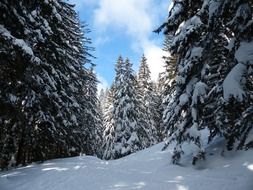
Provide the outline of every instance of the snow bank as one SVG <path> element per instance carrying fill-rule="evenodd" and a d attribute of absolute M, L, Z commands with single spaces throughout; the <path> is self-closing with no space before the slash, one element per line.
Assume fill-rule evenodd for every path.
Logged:
<path fill-rule="evenodd" d="M 59 190 L 132 190 L 136 189 L 149 190 L 212 190 L 216 189 L 233 190 L 253 190 L 253 151 L 242 152 L 240 151 L 229 153 L 225 152 L 223 157 L 221 154 L 224 141 L 216 141 L 216 144 L 206 149 L 211 155 L 207 156 L 207 161 L 200 162 L 194 168 L 191 164 L 191 160 L 192 156 L 188 155 L 190 151 L 186 152 L 181 166 L 170 164 L 171 149 L 162 152 L 163 143 L 157 145 L 126 157 L 112 161 L 105 161 L 89 156 L 85 156 L 63 159 L 58 159 L 45 162 L 41 164 L 34 164 L 6 172 L 0 172 L 0 189 L 3 190 Z"/>

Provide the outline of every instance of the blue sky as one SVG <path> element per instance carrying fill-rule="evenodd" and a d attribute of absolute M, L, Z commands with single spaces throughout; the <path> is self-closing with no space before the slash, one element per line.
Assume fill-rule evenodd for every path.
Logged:
<path fill-rule="evenodd" d="M 140 59 L 143 53 L 146 55 L 151 72 L 152 79 L 156 79 L 159 72 L 161 72 L 163 68 L 163 63 L 161 58 L 164 53 L 162 50 L 163 35 L 158 35 L 151 32 L 155 29 L 166 19 L 167 13 L 167 8 L 169 4 L 169 0 L 69 0 L 69 2 L 76 5 L 75 9 L 79 12 L 81 21 L 85 21 L 88 25 L 92 32 L 89 35 L 96 50 L 93 54 L 98 58 L 93 61 L 97 65 L 96 70 L 99 80 L 100 80 L 99 89 L 104 88 L 111 84 L 114 77 L 114 65 L 119 55 L 121 55 L 125 58 L 128 57 L 133 64 L 136 71 L 139 65 Z"/>

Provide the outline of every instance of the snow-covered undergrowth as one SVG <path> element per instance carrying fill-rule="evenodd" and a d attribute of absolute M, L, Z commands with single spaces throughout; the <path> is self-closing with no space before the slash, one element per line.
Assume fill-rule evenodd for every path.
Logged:
<path fill-rule="evenodd" d="M 147 149 L 118 160 L 110 161 L 105 161 L 89 156 L 85 156 L 63 159 L 58 159 L 45 162 L 41 164 L 34 164 L 9 171 L 0 173 L 0 189 L 3 190 L 93 190 L 131 190 L 135 189 L 152 190 L 248 190 L 253 190 L 253 151 L 226 152 L 222 153 L 223 141 L 216 141 L 216 143 L 206 149 L 209 153 L 206 161 L 200 163 L 196 166 L 191 166 L 191 156 L 184 155 L 181 166 L 170 164 L 171 150 L 161 151 L 163 144 L 159 144 Z"/>

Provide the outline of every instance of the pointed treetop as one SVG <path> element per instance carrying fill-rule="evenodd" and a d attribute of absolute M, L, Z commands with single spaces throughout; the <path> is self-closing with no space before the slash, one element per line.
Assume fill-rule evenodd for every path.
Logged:
<path fill-rule="evenodd" d="M 118 72 L 120 72 L 120 71 L 123 67 L 124 62 L 122 56 L 120 55 L 117 60 L 115 67 L 116 74 Z"/>
<path fill-rule="evenodd" d="M 132 67 L 132 63 L 130 62 L 129 58 L 126 58 L 125 62 L 126 66 L 126 69 L 128 69 Z"/>
<path fill-rule="evenodd" d="M 147 59 L 143 53 L 143 57 L 142 55 L 139 71 L 138 76 L 139 80 L 150 81 L 151 79 L 150 72 L 151 74 L 149 67 L 147 63 Z"/>
<path fill-rule="evenodd" d="M 147 57 L 146 59 L 144 52 L 141 59 L 142 61 L 140 62 L 144 61 L 142 62 L 147 62 Z"/>

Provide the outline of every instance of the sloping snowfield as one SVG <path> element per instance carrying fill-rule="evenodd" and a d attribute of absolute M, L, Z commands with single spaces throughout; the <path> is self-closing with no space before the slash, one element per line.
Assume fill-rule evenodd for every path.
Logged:
<path fill-rule="evenodd" d="M 211 153 L 208 157 L 206 162 L 198 163 L 198 166 L 192 166 L 190 156 L 185 156 L 182 165 L 180 166 L 170 164 L 170 151 L 160 151 L 164 144 L 159 144 L 150 148 L 121 159 L 112 161 L 103 161 L 93 157 L 87 156 L 83 156 L 72 158 L 51 160 L 40 164 L 35 164 L 5 172 L 0 172 L 0 190 L 131 190 L 137 189 L 150 190 L 253 190 L 253 151 L 227 152 L 221 157 L 221 142 L 218 142 L 207 149 Z"/>

